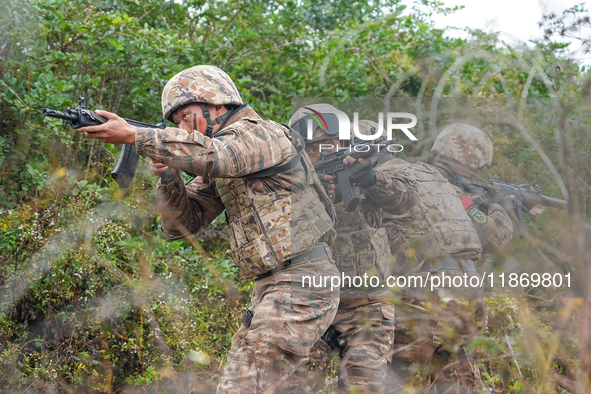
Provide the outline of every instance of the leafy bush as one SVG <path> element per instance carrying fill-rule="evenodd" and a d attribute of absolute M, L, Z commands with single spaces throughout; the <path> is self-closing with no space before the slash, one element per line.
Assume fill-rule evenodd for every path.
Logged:
<path fill-rule="evenodd" d="M 180 392 L 213 390 L 223 367 L 233 333 L 238 329 L 253 282 L 240 280 L 219 231 L 225 224 L 220 217 L 210 231 L 188 240 L 165 243 L 158 235 L 159 219 L 152 202 L 155 179 L 142 158 L 131 190 L 121 191 L 109 177 L 118 148 L 86 139 L 78 132 L 42 116 L 41 109 L 74 107 L 83 95 L 89 108 L 104 108 L 128 118 L 157 123 L 160 113 L 159 97 L 166 81 L 174 74 L 195 64 L 214 64 L 224 69 L 235 80 L 242 97 L 264 117 L 287 122 L 291 97 L 418 97 L 411 104 L 426 107 L 432 103 L 427 97 L 456 97 L 505 98 L 516 117 L 524 113 L 512 97 L 553 98 L 528 105 L 539 105 L 538 114 L 552 113 L 552 119 L 534 118 L 536 146 L 511 126 L 491 128 L 496 151 L 493 171 L 507 177 L 539 183 L 550 196 L 568 192 L 572 209 L 583 218 L 570 227 L 554 225 L 565 218 L 550 212 L 527 224 L 534 237 L 513 242 L 507 255 L 524 262 L 541 260 L 561 265 L 565 260 L 584 268 L 591 203 L 588 175 L 591 171 L 589 156 L 588 109 L 575 99 L 587 93 L 581 68 L 564 56 L 564 45 L 538 43 L 532 49 L 503 46 L 497 37 L 475 30 L 470 41 L 448 38 L 431 24 L 429 12 L 452 12 L 433 1 L 422 1 L 429 11 L 407 9 L 396 0 L 371 3 L 335 1 L 130 1 L 2 0 L 0 4 L 0 28 L 0 340 L 0 387 L 11 392 L 162 392 L 172 386 Z M 588 388 L 588 302 L 568 299 L 544 302 L 490 299 L 490 330 L 470 343 L 467 350 L 477 358 L 483 384 L 489 392 L 572 392 Z M 406 157 L 421 156 L 438 129 L 425 118 L 417 126 L 421 142 L 405 152 Z M 482 263 L 497 268 L 506 255 L 488 256 Z M 547 164 L 549 160 L 566 183 L 561 187 Z M 555 111 L 543 111 L 550 100 Z M 536 256 L 527 252 L 536 243 Z M 566 257 L 555 250 L 570 252 Z"/>

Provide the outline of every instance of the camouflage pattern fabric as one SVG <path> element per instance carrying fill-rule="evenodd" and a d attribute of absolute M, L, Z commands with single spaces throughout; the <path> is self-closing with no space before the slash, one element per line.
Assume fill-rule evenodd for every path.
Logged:
<path fill-rule="evenodd" d="M 480 375 L 473 362 L 463 353 L 463 348 L 471 338 L 479 334 L 487 325 L 486 305 L 481 290 L 474 291 L 471 298 L 466 298 L 465 292 L 454 296 L 454 289 L 446 289 L 446 298 L 440 298 L 443 292 L 420 298 L 411 298 L 410 292 L 402 292 L 397 308 L 395 339 L 392 365 L 389 380 L 392 394 L 402 391 L 408 384 L 421 385 L 430 392 L 475 392 Z M 434 174 L 433 180 L 425 182 L 417 181 L 416 185 L 420 190 L 419 201 L 413 210 L 407 214 L 397 216 L 385 215 L 384 224 L 389 230 L 390 241 L 400 256 L 396 262 L 398 275 L 420 267 L 425 262 L 432 262 L 431 267 L 435 267 L 437 259 L 453 257 L 457 260 L 462 270 L 444 270 L 448 276 L 471 276 L 477 273 L 467 271 L 464 259 L 475 259 L 479 257 L 480 246 L 469 246 L 476 243 L 486 245 L 486 253 L 498 250 L 509 241 L 513 233 L 510 219 L 500 206 L 491 206 L 488 211 L 489 216 L 485 222 L 470 219 L 463 209 L 460 190 L 447 182 L 449 173 L 435 165 L 424 162 L 412 164 L 396 160 L 389 163 L 395 168 L 410 176 L 416 171 Z M 420 371 L 426 381 L 413 383 L 412 378 Z M 451 247 L 458 234 L 463 234 L 457 246 Z M 472 230 L 466 230 L 467 221 L 472 221 Z M 427 273 L 417 273 L 425 279 Z M 440 172 L 440 178 L 433 170 Z M 441 239 L 451 243 L 441 243 Z"/>
<path fill-rule="evenodd" d="M 310 249 L 332 228 L 335 218 L 326 211 L 332 207 L 308 158 L 304 153 L 301 159 L 300 167 L 305 167 L 307 171 L 299 171 L 307 176 L 306 182 L 308 187 L 298 191 L 276 190 L 262 194 L 247 186 L 252 180 L 236 178 L 217 179 L 216 185 L 226 209 L 229 225 L 227 229 L 230 236 L 230 244 L 234 260 L 244 278 L 250 278 L 264 273 L 276 267 L 278 263 Z M 327 201 L 326 206 L 322 201 Z"/>
<path fill-rule="evenodd" d="M 366 197 L 385 212 L 396 216 L 404 214 L 413 208 L 418 200 L 418 191 L 415 180 L 408 177 L 398 169 L 390 166 L 388 162 L 375 167 L 376 179 L 376 184 L 371 187 L 364 190 Z M 366 208 L 365 213 L 366 219 L 368 216 L 368 211 Z M 370 225 L 375 226 L 375 223 L 368 221 Z"/>
<path fill-rule="evenodd" d="M 492 164 L 493 152 L 493 146 L 489 136 L 481 130 L 471 125 L 455 123 L 448 126 L 441 131 L 437 137 L 431 150 L 431 152 L 442 157 L 452 159 L 469 168 L 474 171 Z"/>
<path fill-rule="evenodd" d="M 345 298 L 368 298 L 373 300 L 391 297 L 392 293 L 386 288 L 380 287 L 385 277 L 390 271 L 392 262 L 391 253 L 385 228 L 381 227 L 383 218 L 387 209 L 387 214 L 400 213 L 410 210 L 416 204 L 418 193 L 412 181 L 403 178 L 394 172 L 382 172 L 382 165 L 375 168 L 377 181 L 375 185 L 363 191 L 368 197 L 361 202 L 354 212 L 346 212 L 343 202 L 335 205 L 337 217 L 337 237 L 332 247 L 337 266 L 343 274 L 350 277 L 367 275 L 380 277 L 380 284 L 376 287 L 366 287 L 341 286 L 341 296 Z"/>
<path fill-rule="evenodd" d="M 228 104 L 240 105 L 243 103 L 239 93 L 232 79 L 223 71 L 215 66 L 205 65 L 199 65 L 185 70 L 172 77 L 164 87 L 162 95 L 162 112 L 165 119 L 172 121 L 171 116 L 175 111 L 186 104 L 195 103 L 202 103 L 216 105 L 230 105 Z"/>
<path fill-rule="evenodd" d="M 309 355 L 312 347 L 331 323 L 336 313 L 338 302 L 338 290 L 331 292 L 330 286 L 307 288 L 303 291 L 302 276 L 327 275 L 339 275 L 332 260 L 324 259 L 300 265 L 292 269 L 288 269 L 256 281 L 253 290 L 252 302 L 249 310 L 253 312 L 252 322 L 248 328 L 244 324 L 233 337 L 231 350 L 229 354 L 226 368 L 217 389 L 217 393 L 275 393 L 281 385 Z"/>
<path fill-rule="evenodd" d="M 418 200 L 411 210 L 401 215 L 391 215 L 385 214 L 383 224 L 388 230 L 388 235 L 392 252 L 395 256 L 396 262 L 391 273 L 395 275 L 404 275 L 419 267 L 426 260 L 442 257 L 478 260 L 482 248 L 475 228 L 470 218 L 465 211 L 456 191 L 444 176 L 434 166 L 424 162 L 412 164 L 399 159 L 395 159 L 383 164 L 384 172 L 395 172 L 413 180 L 418 192 Z"/>
<path fill-rule="evenodd" d="M 387 367 L 390 357 L 394 328 L 393 324 L 394 306 L 382 300 L 392 294 L 378 284 L 377 288 L 357 288 L 350 286 L 341 286 L 341 301 L 333 326 L 341 333 L 338 339 L 345 345 L 339 382 L 342 392 L 354 387 L 365 392 L 383 392 Z M 383 281 L 383 274 L 389 270 L 387 266 L 390 255 L 385 229 L 380 228 L 382 219 L 382 204 L 389 212 L 396 213 L 407 211 L 416 203 L 417 194 L 412 182 L 392 172 L 385 174 L 377 167 L 376 172 L 376 185 L 363 190 L 368 197 L 359 204 L 354 212 L 347 212 L 342 203 L 336 205 L 337 219 L 337 237 L 332 247 L 337 266 L 344 275 L 351 277 L 367 275 L 377 276 Z M 330 359 L 329 354 L 333 353 L 324 341 L 320 340 L 315 344 L 311 355 L 282 388 L 281 392 L 316 392 L 324 387 L 324 382 Z M 317 131 L 312 142 L 305 147 L 308 152 L 319 142 L 332 138 L 321 131 Z M 290 122 L 295 122 L 306 114 L 299 109 Z M 361 122 L 364 132 L 376 122 Z M 388 187 L 388 193 L 383 192 L 383 187 Z M 316 106 L 315 110 L 322 110 Z"/>
<path fill-rule="evenodd" d="M 172 126 L 163 129 L 138 128 L 136 132 L 136 147 L 139 154 L 150 158 L 155 161 L 201 176 L 206 180 L 217 177 L 222 178 L 239 177 L 268 168 L 289 162 L 294 152 L 293 145 L 286 133 L 287 129 L 280 124 L 269 120 L 261 119 L 253 109 L 247 106 L 236 113 L 229 119 L 223 129 L 216 132 L 212 139 L 198 132 L 189 132 Z M 306 181 L 303 175 L 291 184 L 292 173 L 281 173 L 282 178 L 273 178 L 271 182 L 279 181 L 281 190 L 297 190 L 298 181 Z"/>
<path fill-rule="evenodd" d="M 161 190 L 160 199 L 165 201 L 162 213 L 164 236 L 168 239 L 177 239 L 197 232 L 208 223 L 200 220 L 214 218 L 226 209 L 230 224 L 228 228 L 232 253 L 236 264 L 245 278 L 251 278 L 269 271 L 285 260 L 309 250 L 319 241 L 331 241 L 334 220 L 329 213 L 333 205 L 323 204 L 328 198 L 305 152 L 299 163 L 290 170 L 266 178 L 243 179 L 238 177 L 290 161 L 295 148 L 286 128 L 274 122 L 262 119 L 251 109 L 246 107 L 230 118 L 226 127 L 215 134 L 213 138 L 208 138 L 199 133 L 189 133 L 172 127 L 164 130 L 138 129 L 136 140 L 138 151 L 175 168 L 183 169 L 200 174 L 185 187 L 179 178 Z M 215 184 L 207 184 L 203 179 L 211 176 L 219 178 Z"/>
<path fill-rule="evenodd" d="M 332 246 L 333 252 L 337 267 L 343 275 L 351 277 L 366 275 L 380 277 L 380 282 L 384 282 L 384 273 L 388 271 L 388 264 L 391 254 L 385 229 L 381 228 L 377 229 L 367 224 L 364 214 L 365 209 L 377 216 L 381 214 L 380 209 L 374 206 L 372 201 L 366 200 L 352 212 L 346 212 L 344 203 L 340 203 L 335 206 L 337 217 L 337 236 Z M 390 296 L 392 294 L 387 289 L 367 287 L 356 287 L 352 285 L 341 286 L 341 297 L 348 298 L 367 298 L 376 299 Z"/>
<path fill-rule="evenodd" d="M 478 233 L 482 246 L 482 253 L 485 254 L 492 253 L 501 249 L 507 245 L 512 240 L 514 231 L 511 219 L 507 212 L 503 209 L 501 205 L 495 203 L 490 205 L 486 214 L 488 220 L 484 223 L 473 222 L 474 225 Z"/>
<path fill-rule="evenodd" d="M 373 136 L 378 137 L 383 135 L 384 131 L 383 127 L 381 128 L 377 122 L 369 120 L 359 120 L 357 125 L 358 127 L 359 134 L 367 136 Z M 351 129 L 353 137 L 355 135 L 355 131 L 353 130 L 354 126 L 352 125 Z"/>
<path fill-rule="evenodd" d="M 339 392 L 347 393 L 353 390 L 365 393 L 384 393 L 387 385 L 385 382 L 388 364 L 391 360 L 392 345 L 394 338 L 394 304 L 381 300 L 341 299 L 337 314 L 332 324 L 340 334 L 338 340 L 345 348 L 339 371 Z M 329 368 L 331 355 L 336 353 L 321 339 L 315 344 L 309 357 L 297 370 L 281 388 L 280 393 L 316 393 L 323 389 L 325 384 L 325 378 Z"/>
<path fill-rule="evenodd" d="M 245 180 L 239 177 L 267 168 L 289 162 L 295 151 L 288 129 L 270 120 L 263 120 L 249 107 L 245 106 L 231 116 L 225 127 L 214 134 L 213 138 L 175 128 L 167 128 L 163 130 L 137 129 L 136 140 L 138 152 L 173 167 L 198 175 L 185 186 L 179 175 L 167 184 L 159 182 L 158 197 L 163 223 L 161 232 L 166 239 L 178 239 L 196 233 L 226 209 L 231 221 L 239 221 L 241 226 L 232 226 L 233 255 L 249 252 L 250 262 L 267 260 L 276 242 L 295 240 L 306 247 L 274 257 L 278 271 L 255 283 L 252 309 L 254 316 L 251 326 L 241 328 L 234 338 L 227 367 L 218 389 L 222 392 L 271 392 L 294 371 L 333 319 L 338 305 L 338 289 L 302 287 L 302 275 L 338 276 L 329 248 L 325 247 L 329 257 L 282 270 L 285 260 L 311 249 L 317 241 L 331 237 L 333 221 L 327 211 L 334 211 L 331 205 L 325 207 L 326 195 L 306 155 L 291 169 L 268 177 Z M 261 241 L 253 248 L 240 248 L 253 241 Z M 273 231 L 282 226 L 283 231 Z"/>
<path fill-rule="evenodd" d="M 384 227 L 381 228 L 384 210 L 391 214 L 401 214 L 411 209 L 417 203 L 418 193 L 413 181 L 393 171 L 383 171 L 380 165 L 375 169 L 376 177 L 376 184 L 363 190 L 366 197 L 354 212 L 346 212 L 342 203 L 336 206 L 337 218 L 337 238 L 333 246 L 337 265 L 343 274 L 350 277 L 367 275 L 379 277 L 383 285 L 384 275 L 390 271 L 391 258 Z M 352 387 L 365 392 L 383 392 L 385 386 L 384 377 L 393 337 L 393 323 L 394 307 L 383 300 L 393 294 L 378 284 L 378 287 L 359 288 L 348 286 L 341 286 L 341 302 L 337 316 L 333 325 L 341 334 L 339 338 L 345 347 L 339 379 L 340 391 L 347 391 Z M 301 367 L 295 375 L 290 387 L 294 389 L 300 388 L 307 391 L 323 383 L 327 356 L 330 352 L 323 340 L 316 344 L 309 361 Z M 376 133 L 379 125 L 373 121 L 361 120 L 359 124 L 360 132 L 365 135 Z M 321 133 L 317 133 L 312 144 L 326 137 Z"/>
<path fill-rule="evenodd" d="M 472 217 L 472 223 L 476 230 L 482 246 L 482 253 L 492 253 L 502 249 L 512 240 L 514 232 L 512 221 L 510 216 L 500 204 L 494 203 L 488 207 L 487 211 L 482 213 L 486 216 L 483 221 Z M 444 166 L 442 169 L 441 164 L 436 164 L 426 163 L 438 169 L 449 181 L 454 176 Z M 465 196 L 459 187 L 452 185 L 457 194 L 460 199 Z"/>

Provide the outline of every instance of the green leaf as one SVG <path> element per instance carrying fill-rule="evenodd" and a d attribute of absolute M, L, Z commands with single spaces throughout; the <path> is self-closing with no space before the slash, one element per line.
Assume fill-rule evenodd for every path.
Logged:
<path fill-rule="evenodd" d="M 119 50 L 122 51 L 124 50 L 124 47 L 122 42 L 114 38 L 110 37 L 105 40 L 114 47 Z"/>

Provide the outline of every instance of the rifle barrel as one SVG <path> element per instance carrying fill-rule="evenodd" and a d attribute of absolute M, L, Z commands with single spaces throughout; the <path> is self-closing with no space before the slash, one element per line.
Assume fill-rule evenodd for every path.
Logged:
<path fill-rule="evenodd" d="M 65 113 L 60 111 L 44 108 L 42 112 L 43 112 L 44 116 L 47 116 L 55 118 L 62 119 L 69 121 L 74 122 L 78 120 L 78 116 L 74 114 Z"/>
<path fill-rule="evenodd" d="M 540 195 L 542 198 L 542 205 L 565 210 L 568 208 L 568 202 L 564 200 L 550 197 L 544 195 Z"/>

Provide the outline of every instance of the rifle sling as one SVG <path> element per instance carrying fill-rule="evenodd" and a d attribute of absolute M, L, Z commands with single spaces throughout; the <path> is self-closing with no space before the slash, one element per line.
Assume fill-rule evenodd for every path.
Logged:
<path fill-rule="evenodd" d="M 243 178 L 251 179 L 254 178 L 259 178 L 272 176 L 290 169 L 298 163 L 301 157 L 302 151 L 299 151 L 288 163 L 278 166 L 276 166 L 243 176 Z"/>
<path fill-rule="evenodd" d="M 272 176 L 286 171 L 292 168 L 298 164 L 300 160 L 302 153 L 305 148 L 305 143 L 303 139 L 299 133 L 295 130 L 284 124 L 281 124 L 289 128 L 293 136 L 300 142 L 302 146 L 292 158 L 289 162 L 282 165 L 275 166 L 243 176 L 243 178 L 251 179 L 254 178 L 259 178 Z"/>

